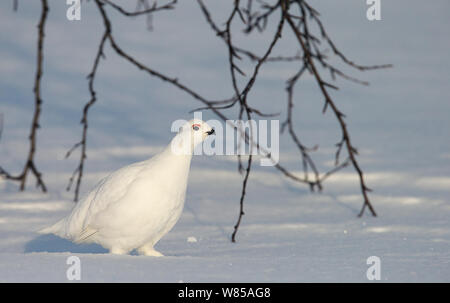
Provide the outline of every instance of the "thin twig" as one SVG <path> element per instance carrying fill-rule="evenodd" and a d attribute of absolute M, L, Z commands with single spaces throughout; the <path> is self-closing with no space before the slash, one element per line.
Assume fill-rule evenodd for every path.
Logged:
<path fill-rule="evenodd" d="M 156 2 L 150 7 L 147 0 L 139 0 L 137 5 L 144 6 L 142 11 L 139 6 L 135 12 L 130 12 L 109 0 L 94 0 L 99 10 L 104 26 L 105 33 L 102 37 L 92 71 L 89 76 L 89 90 L 92 98 L 85 106 L 82 119 L 83 129 L 82 140 L 74 145 L 67 153 L 67 157 L 78 147 L 82 148 L 80 162 L 69 183 L 69 187 L 77 176 L 76 196 L 77 195 L 83 172 L 83 167 L 86 156 L 87 114 L 96 99 L 94 87 L 94 80 L 99 59 L 102 55 L 106 40 L 115 53 L 139 69 L 181 90 L 204 105 L 196 110 L 210 110 L 224 121 L 229 120 L 223 111 L 238 105 L 239 110 L 238 119 L 242 119 L 245 114 L 249 120 L 252 113 L 264 117 L 276 115 L 263 113 L 260 109 L 248 105 L 248 96 L 258 77 L 261 66 L 268 62 L 300 62 L 300 70 L 287 81 L 288 115 L 282 126 L 282 130 L 287 126 L 291 139 L 299 149 L 303 165 L 304 177 L 300 177 L 273 160 L 272 155 L 251 138 L 245 131 L 238 130 L 241 137 L 250 148 L 257 148 L 261 154 L 274 162 L 274 167 L 291 180 L 309 185 L 311 189 L 322 188 L 322 182 L 333 174 L 351 163 L 359 175 L 364 204 L 360 214 L 363 214 L 365 207 L 369 207 L 373 215 L 376 215 L 366 193 L 370 190 L 366 187 L 362 172 L 356 159 L 356 149 L 352 146 L 343 113 L 339 111 L 328 93 L 328 89 L 339 89 L 334 83 L 327 82 L 319 75 L 316 64 L 329 71 L 332 79 L 338 77 L 364 85 L 368 83 L 348 75 L 328 62 L 328 58 L 320 49 L 320 41 L 325 40 L 332 50 L 346 65 L 362 71 L 388 67 L 392 65 L 361 66 L 351 61 L 340 52 L 326 32 L 317 11 L 304 1 L 296 0 L 280 0 L 273 4 L 268 4 L 260 0 L 255 1 L 261 5 L 257 11 L 251 0 L 247 0 L 246 8 L 240 6 L 241 1 L 235 0 L 233 7 L 225 22 L 224 26 L 220 26 L 213 20 L 209 11 L 202 0 L 197 1 L 204 16 L 213 31 L 225 44 L 233 93 L 233 97 L 223 100 L 211 100 L 201 95 L 192 88 L 185 85 L 178 78 L 170 77 L 144 64 L 128 53 L 115 39 L 112 33 L 112 25 L 104 6 L 111 7 L 126 17 L 147 16 L 156 11 L 174 8 L 175 1 L 157 7 Z M 343 134 L 342 139 L 337 145 L 335 160 L 335 167 L 321 175 L 309 153 L 318 147 L 310 148 L 303 145 L 294 130 L 292 109 L 294 105 L 294 87 L 306 70 L 314 76 L 325 99 L 324 111 L 330 106 L 340 125 Z M 255 28 L 259 31 L 265 30 L 269 20 L 276 11 L 280 11 L 280 18 L 274 36 L 261 57 L 253 52 L 242 48 L 234 43 L 234 29 L 236 17 L 244 24 L 244 33 L 251 34 Z M 285 21 L 287 21 L 300 45 L 301 54 L 293 56 L 271 56 L 272 50 L 280 39 Z M 243 180 L 238 218 L 232 237 L 234 243 L 244 213 L 244 203 L 248 180 L 251 170 L 252 157 L 250 153 Z M 244 56 L 254 63 L 252 72 L 247 76 L 239 65 Z M 313 35 L 307 21 L 308 17 L 318 24 L 320 36 Z M 344 145 L 349 155 L 343 163 L 339 164 L 339 156 Z M 298 4 L 299 10 L 296 15 L 290 11 L 293 3 Z M 239 155 L 238 170 L 244 172 Z M 308 176 L 310 169 L 315 177 L 310 180 Z M 244 78 L 242 88 L 238 86 Z"/>
<path fill-rule="evenodd" d="M 34 83 L 34 111 L 29 138 L 30 144 L 28 155 L 23 169 L 20 175 L 17 176 L 13 176 L 0 167 L 0 175 L 4 176 L 7 179 L 21 182 L 20 183 L 20 190 L 24 192 L 26 185 L 27 177 L 29 170 L 36 177 L 36 187 L 40 188 L 44 192 L 48 191 L 42 178 L 42 174 L 37 170 L 35 163 L 35 159 L 37 136 L 37 131 L 40 126 L 39 121 L 42 103 L 41 92 L 41 80 L 43 72 L 43 62 L 44 56 L 43 49 L 45 33 L 45 25 L 49 9 L 47 0 L 41 0 L 41 13 L 38 25 L 37 59 L 36 66 L 36 71 Z"/>
<path fill-rule="evenodd" d="M 79 194 L 84 168 L 85 161 L 87 157 L 86 151 L 87 141 L 88 119 L 88 115 L 90 107 L 95 103 L 97 99 L 96 94 L 94 87 L 94 82 L 95 78 L 98 68 L 100 60 L 104 55 L 104 51 L 103 51 L 106 39 L 110 33 L 110 27 L 105 27 L 105 31 L 102 36 L 94 61 L 91 71 L 88 76 L 88 84 L 89 92 L 91 97 L 89 101 L 84 106 L 82 118 L 80 123 L 83 125 L 82 136 L 81 141 L 75 144 L 66 154 L 66 159 L 70 156 L 73 151 L 79 147 L 81 147 L 80 158 L 79 164 L 73 173 L 70 179 L 66 189 L 68 191 L 70 190 L 73 183 L 75 177 L 77 177 L 74 197 L 74 201 L 77 202 L 79 198 Z"/>
<path fill-rule="evenodd" d="M 362 216 L 366 207 L 368 207 L 374 217 L 376 213 L 370 202 L 368 195 L 370 189 L 366 186 L 362 171 L 356 159 L 356 154 L 355 149 L 352 145 L 345 121 L 344 120 L 344 116 L 335 104 L 328 93 L 323 81 L 320 76 L 318 72 L 300 33 L 297 27 L 288 13 L 287 15 L 287 20 L 296 37 L 302 48 L 309 66 L 313 73 L 316 80 L 325 99 L 325 104 L 330 106 L 338 121 L 341 128 L 342 133 L 350 160 L 354 168 L 358 174 L 360 183 L 361 191 L 364 199 L 364 203 L 362 208 L 358 216 Z"/>
<path fill-rule="evenodd" d="M 100 0 L 103 2 L 109 5 L 122 14 L 129 17 L 133 17 L 143 15 L 148 15 L 154 12 L 164 10 L 170 10 L 175 8 L 174 6 L 177 2 L 177 0 L 173 0 L 170 2 L 166 4 L 161 6 L 157 6 L 156 0 L 154 3 L 151 7 L 147 7 L 143 10 L 139 10 L 132 12 L 126 10 L 112 1 L 108 0 Z M 138 4 L 142 4 L 142 2 L 138 2 Z"/>

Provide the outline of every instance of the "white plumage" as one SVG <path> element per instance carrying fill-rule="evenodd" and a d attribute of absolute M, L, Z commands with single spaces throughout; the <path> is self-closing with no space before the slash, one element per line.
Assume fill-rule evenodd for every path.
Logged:
<path fill-rule="evenodd" d="M 40 231 L 42 233 L 51 233 L 78 243 L 97 243 L 108 249 L 114 254 L 126 254 L 135 249 L 141 254 L 149 256 L 162 256 L 153 246 L 173 227 L 180 217 L 184 205 L 187 182 L 192 154 L 195 146 L 199 144 L 209 135 L 214 133 L 214 129 L 201 120 L 195 119 L 185 124 L 167 147 L 160 153 L 148 160 L 132 164 L 116 171 L 100 181 L 94 188 L 82 201 L 78 202 L 70 214 L 53 225 Z"/>

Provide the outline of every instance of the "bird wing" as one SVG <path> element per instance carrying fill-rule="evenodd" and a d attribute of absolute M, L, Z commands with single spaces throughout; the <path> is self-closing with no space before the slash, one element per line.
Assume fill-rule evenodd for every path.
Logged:
<path fill-rule="evenodd" d="M 82 231 L 78 236 L 78 237 L 74 239 L 74 242 L 77 243 L 81 243 L 87 240 L 92 236 L 98 232 L 98 230 L 90 227 L 91 226 L 87 226 L 86 228 L 82 230 Z"/>
<path fill-rule="evenodd" d="M 85 199 L 77 203 L 71 214 L 67 217 L 65 234 L 70 238 L 77 240 L 80 240 L 91 235 L 91 232 L 96 229 L 95 224 L 91 224 L 94 217 L 100 212 L 106 209 L 111 204 L 123 198 L 127 193 L 129 186 L 135 179 L 146 165 L 146 161 L 142 161 L 122 168 L 112 173 L 100 181 L 88 194 Z"/>

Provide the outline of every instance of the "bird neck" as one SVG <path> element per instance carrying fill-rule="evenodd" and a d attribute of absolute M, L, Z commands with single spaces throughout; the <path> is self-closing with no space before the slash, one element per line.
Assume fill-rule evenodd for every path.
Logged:
<path fill-rule="evenodd" d="M 194 152 L 195 146 L 202 142 L 194 142 L 194 139 L 192 138 L 190 133 L 184 132 L 180 132 L 182 133 L 179 133 L 175 136 L 167 147 L 167 152 L 173 155 L 174 156 L 183 157 L 191 159 Z"/>

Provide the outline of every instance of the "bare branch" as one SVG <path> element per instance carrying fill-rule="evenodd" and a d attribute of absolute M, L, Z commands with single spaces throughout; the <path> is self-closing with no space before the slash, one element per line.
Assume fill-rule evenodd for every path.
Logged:
<path fill-rule="evenodd" d="M 170 10 L 175 8 L 174 6 L 177 2 L 177 0 L 173 0 L 166 4 L 161 6 L 157 6 L 156 0 L 153 4 L 152 7 L 148 7 L 148 2 L 144 2 L 140 1 L 139 0 L 138 5 L 144 5 L 145 9 L 143 10 L 138 10 L 134 12 L 131 12 L 127 11 L 120 6 L 109 0 L 100 0 L 103 2 L 109 5 L 122 14 L 129 17 L 133 17 L 143 15 L 147 15 L 157 11 L 166 10 Z"/>
<path fill-rule="evenodd" d="M 239 205 L 239 214 L 238 219 L 234 227 L 234 230 L 231 237 L 232 242 L 236 242 L 236 235 L 238 231 L 242 218 L 245 213 L 244 212 L 244 202 L 246 191 L 248 179 L 250 174 L 252 161 L 252 157 L 251 152 L 248 158 L 248 159 L 245 177 L 244 176 L 243 182 L 240 200 Z"/>
<path fill-rule="evenodd" d="M 106 39 L 110 33 L 110 27 L 106 27 L 101 39 L 94 61 L 91 71 L 87 77 L 89 81 L 88 86 L 91 98 L 85 105 L 83 111 L 83 115 L 80 123 L 83 125 L 82 137 L 80 142 L 76 143 L 66 154 L 66 159 L 70 156 L 73 151 L 79 147 L 81 147 L 80 158 L 79 164 L 73 173 L 70 179 L 66 190 L 69 191 L 73 183 L 75 177 L 77 176 L 74 199 L 75 202 L 78 201 L 81 182 L 84 170 L 84 164 L 87 157 L 86 151 L 87 141 L 88 119 L 88 115 L 90 107 L 95 103 L 97 99 L 96 94 L 94 87 L 94 82 L 95 78 L 98 68 L 100 60 L 104 55 L 103 51 Z"/>
<path fill-rule="evenodd" d="M 317 11 L 304 1 L 296 0 L 280 0 L 273 4 L 268 4 L 260 0 L 247 0 L 246 8 L 240 6 L 241 1 L 235 0 L 231 11 L 224 25 L 219 26 L 214 20 L 202 0 L 197 0 L 204 17 L 214 33 L 223 41 L 227 51 L 228 65 L 233 93 L 231 98 L 223 100 L 211 100 L 201 95 L 194 89 L 184 84 L 177 78 L 169 76 L 144 64 L 127 52 L 115 39 L 113 35 L 111 22 L 105 7 L 110 7 L 127 17 L 143 15 L 148 16 L 155 11 L 173 9 L 176 0 L 158 7 L 155 1 L 151 7 L 147 0 L 138 0 L 138 7 L 135 12 L 130 12 L 110 0 L 94 0 L 103 21 L 104 31 L 91 72 L 88 77 L 91 100 L 84 106 L 82 122 L 83 128 L 82 139 L 66 153 L 68 158 L 75 149 L 81 148 L 80 162 L 69 181 L 68 188 L 76 181 L 75 200 L 77 200 L 86 157 L 86 142 L 88 126 L 88 110 L 96 101 L 94 82 L 98 65 L 107 41 L 116 54 L 134 66 L 151 76 L 159 79 L 186 93 L 203 105 L 195 110 L 210 110 L 224 121 L 229 120 L 223 110 L 238 106 L 240 121 L 245 115 L 249 120 L 252 114 L 264 117 L 278 115 L 264 113 L 259 109 L 248 104 L 248 96 L 258 77 L 262 65 L 268 62 L 299 62 L 298 72 L 287 80 L 287 119 L 282 125 L 282 131 L 287 127 L 290 137 L 299 150 L 304 174 L 303 179 L 274 161 L 274 167 L 286 177 L 296 182 L 308 184 L 311 190 L 322 189 L 322 182 L 331 175 L 351 164 L 358 174 L 364 203 L 360 216 L 364 213 L 364 208 L 369 207 L 372 215 L 376 215 L 367 194 L 371 190 L 366 186 L 362 171 L 356 159 L 357 151 L 352 145 L 344 119 L 345 115 L 338 109 L 328 93 L 329 89 L 339 89 L 336 85 L 325 80 L 320 75 L 316 66 L 318 65 L 329 72 L 333 81 L 338 77 L 364 85 L 368 83 L 348 75 L 328 62 L 328 57 L 320 49 L 320 41 L 326 41 L 333 51 L 346 65 L 362 71 L 390 67 L 391 65 L 362 66 L 351 61 L 340 52 L 326 32 Z M 325 98 L 324 111 L 330 106 L 340 126 L 342 133 L 342 140 L 336 145 L 335 166 L 324 174 L 320 173 L 310 154 L 317 149 L 317 146 L 310 148 L 303 144 L 294 129 L 294 118 L 292 110 L 294 106 L 294 87 L 305 72 L 311 73 L 318 84 L 321 94 Z M 255 28 L 259 31 L 265 30 L 269 20 L 277 11 L 281 14 L 275 32 L 263 54 L 260 56 L 235 44 L 233 29 L 237 19 L 244 24 L 244 33 L 251 34 Z M 272 51 L 279 41 L 286 21 L 294 34 L 300 48 L 296 56 L 271 56 Z M 251 170 L 252 158 L 250 154 L 245 170 L 240 199 L 239 216 L 232 235 L 232 241 L 234 242 L 244 214 L 244 203 L 248 180 Z M 265 150 L 244 131 L 240 131 L 240 136 L 250 148 L 256 148 L 267 158 L 273 160 L 272 155 Z M 253 69 L 247 76 L 239 65 L 244 56 L 254 63 Z M 310 30 L 308 18 L 318 25 L 320 35 L 316 36 Z M 344 146 L 349 158 L 339 165 L 339 157 Z M 297 15 L 291 12 L 291 4 L 297 4 L 300 11 Z M 238 156 L 238 170 L 243 173 L 244 171 L 240 156 Z M 255 9 L 255 2 L 259 3 L 259 8 Z M 314 177 L 310 178 L 310 172 Z"/>
<path fill-rule="evenodd" d="M 370 189 L 366 186 L 362 171 L 356 159 L 355 150 L 352 145 L 343 114 L 338 109 L 328 93 L 323 81 L 319 74 L 311 57 L 308 49 L 299 30 L 293 21 L 291 17 L 287 13 L 287 20 L 296 37 L 304 52 L 305 58 L 309 66 L 312 71 L 322 93 L 325 99 L 325 104 L 330 106 L 338 121 L 342 131 L 343 135 L 343 139 L 345 143 L 350 160 L 355 170 L 357 171 L 359 178 L 361 190 L 364 200 L 363 208 L 362 209 L 358 216 L 362 216 L 367 205 L 373 216 L 376 216 L 376 213 L 371 204 L 367 194 Z"/>
<path fill-rule="evenodd" d="M 28 156 L 21 174 L 17 176 L 13 176 L 6 172 L 4 169 L 0 168 L 0 175 L 3 175 L 7 179 L 21 182 L 20 183 L 20 189 L 21 191 L 25 190 L 26 185 L 27 175 L 30 170 L 34 175 L 36 179 L 36 186 L 44 192 L 48 191 L 42 178 L 42 174 L 37 170 L 34 157 L 36 152 L 37 130 L 39 127 L 39 121 L 42 103 L 41 94 L 41 80 L 43 72 L 43 48 L 45 33 L 45 25 L 49 9 L 47 0 L 41 0 L 41 14 L 38 26 L 37 60 L 36 66 L 36 70 L 33 93 L 35 98 L 34 107 L 34 112 L 32 120 L 30 133 L 29 137 L 30 145 Z"/>

